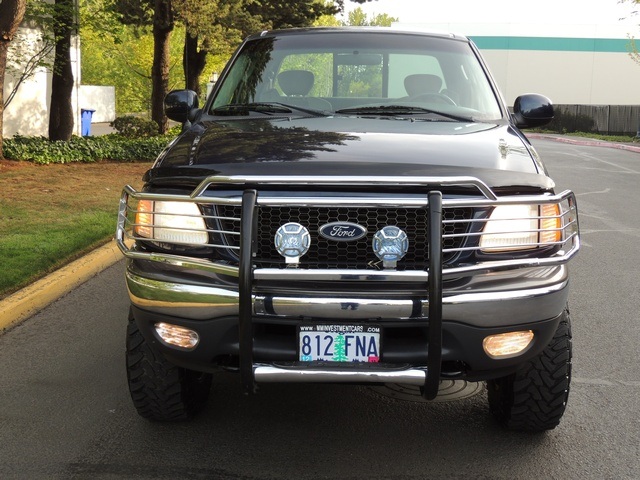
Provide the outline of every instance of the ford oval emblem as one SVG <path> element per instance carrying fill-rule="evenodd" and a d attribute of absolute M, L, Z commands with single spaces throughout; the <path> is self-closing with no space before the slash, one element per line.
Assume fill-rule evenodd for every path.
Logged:
<path fill-rule="evenodd" d="M 333 222 L 321 226 L 319 229 L 319 234 L 324 238 L 335 241 L 342 242 L 356 241 L 366 236 L 367 232 L 366 228 L 358 224 L 347 222 Z"/>

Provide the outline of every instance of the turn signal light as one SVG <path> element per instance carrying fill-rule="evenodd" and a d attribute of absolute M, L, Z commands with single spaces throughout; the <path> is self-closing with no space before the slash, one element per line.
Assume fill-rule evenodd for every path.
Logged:
<path fill-rule="evenodd" d="M 562 241 L 562 222 L 560 212 L 560 208 L 558 204 L 544 204 L 540 206 L 540 235 L 539 242 L 542 244 L 552 244 Z"/>
<path fill-rule="evenodd" d="M 169 345 L 181 348 L 187 350 L 193 350 L 198 344 L 200 339 L 198 333 L 190 329 L 167 323 L 162 322 L 154 324 L 155 330 L 163 342 Z"/>
<path fill-rule="evenodd" d="M 532 330 L 527 331 L 511 332 L 500 334 L 487 336 L 483 341 L 483 347 L 486 354 L 490 357 L 496 359 L 510 358 L 518 355 L 525 351 L 530 345 L 534 338 L 534 334 Z"/>

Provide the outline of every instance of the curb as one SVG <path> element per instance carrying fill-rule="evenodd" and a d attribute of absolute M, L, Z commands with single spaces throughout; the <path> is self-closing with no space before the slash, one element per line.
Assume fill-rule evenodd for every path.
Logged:
<path fill-rule="evenodd" d="M 551 134 L 543 134 L 529 133 L 525 135 L 530 139 L 539 139 L 550 140 L 568 144 L 584 146 L 592 146 L 605 147 L 629 151 L 637 153 L 640 153 L 640 144 L 639 146 L 622 143 L 618 143 L 592 139 L 575 137 L 558 136 Z"/>
<path fill-rule="evenodd" d="M 106 245 L 95 250 L 38 281 L 7 297 L 0 302 L 0 333 L 34 315 L 61 297 L 65 295 L 100 272 L 123 258 L 121 252 L 113 239 Z"/>

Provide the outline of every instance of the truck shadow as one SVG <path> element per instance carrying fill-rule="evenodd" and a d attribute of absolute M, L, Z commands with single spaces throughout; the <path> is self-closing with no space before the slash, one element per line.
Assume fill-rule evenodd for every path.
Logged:
<path fill-rule="evenodd" d="M 143 477 L 164 478 L 186 475 L 190 478 L 245 478 L 249 479 L 294 478 L 350 479 L 425 478 L 516 478 L 509 474 L 510 465 L 517 459 L 518 469 L 524 472 L 535 467 L 533 450 L 551 442 L 549 435 L 533 435 L 503 431 L 490 417 L 484 388 L 469 387 L 472 392 L 454 401 L 423 402 L 410 397 L 417 392 L 386 392 L 383 387 L 338 385 L 272 384 L 261 385 L 258 395 L 245 396 L 236 375 L 218 375 L 207 409 L 192 421 L 174 424 L 162 424 L 133 419 L 129 444 L 140 450 L 127 454 L 142 461 L 127 471 Z M 152 469 L 139 469 L 150 450 L 158 458 L 168 459 L 164 465 L 155 461 Z"/>

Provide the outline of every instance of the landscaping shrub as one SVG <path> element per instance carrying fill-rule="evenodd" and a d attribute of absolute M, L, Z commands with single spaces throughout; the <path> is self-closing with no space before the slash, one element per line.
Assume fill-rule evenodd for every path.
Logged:
<path fill-rule="evenodd" d="M 138 138 L 128 138 L 115 134 L 96 137 L 74 137 L 69 141 L 50 141 L 44 137 L 26 137 L 18 135 L 4 140 L 4 156 L 9 159 L 33 162 L 39 164 L 82 162 L 87 163 L 106 160 L 112 161 L 133 162 L 140 161 L 144 162 L 153 161 L 166 145 L 175 135 L 168 135 Z"/>
<path fill-rule="evenodd" d="M 135 138 L 150 137 L 158 135 L 158 124 L 153 121 L 148 120 L 138 117 L 129 115 L 116 118 L 110 125 L 112 127 L 121 135 L 128 138 Z"/>

